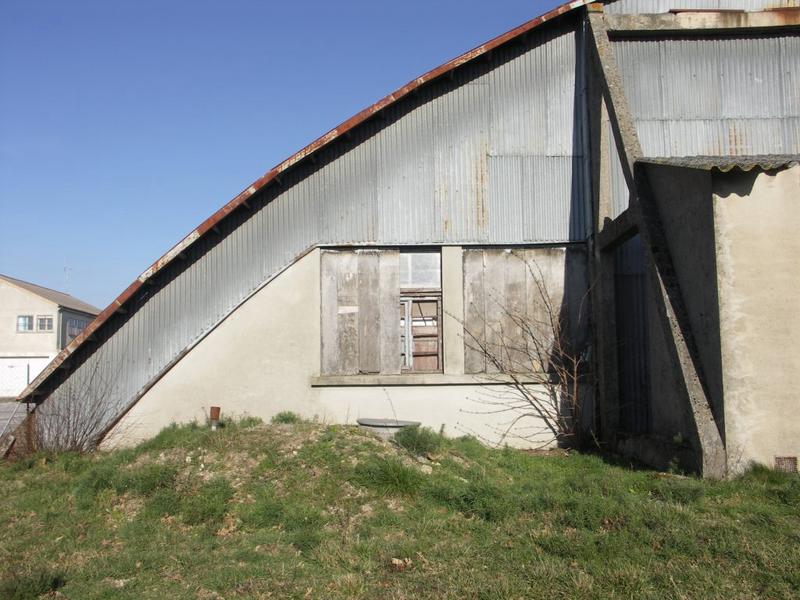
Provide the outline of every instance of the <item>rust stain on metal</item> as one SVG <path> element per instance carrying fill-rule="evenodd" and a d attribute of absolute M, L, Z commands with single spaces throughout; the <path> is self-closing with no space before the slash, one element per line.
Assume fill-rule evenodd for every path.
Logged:
<path fill-rule="evenodd" d="M 691 13 L 732 14 L 741 14 L 746 12 L 741 9 L 725 9 L 709 8 L 705 9 L 699 8 L 673 8 L 667 12 L 674 14 Z"/>
<path fill-rule="evenodd" d="M 484 233 L 486 229 L 487 219 L 487 208 L 485 199 L 487 182 L 488 160 L 488 152 L 485 148 L 481 153 L 476 163 L 475 183 L 476 187 L 475 209 L 476 213 L 476 224 L 478 233 Z"/>
<path fill-rule="evenodd" d="M 408 95 L 423 85 L 500 46 L 555 18 L 587 4 L 589 0 L 576 0 L 562 5 L 511 30 L 465 53 L 413 80 L 339 125 L 274 167 L 255 181 L 208 218 L 147 269 L 84 329 L 82 333 L 63 349 L 39 375 L 16 399 L 23 400 L 31 396 L 36 389 L 43 384 L 64 361 L 128 301 L 145 282 L 177 257 L 188 247 L 212 229 L 245 201 L 263 188 L 282 173 L 372 117 L 378 112 Z"/>
<path fill-rule="evenodd" d="M 778 20 L 783 25 L 787 25 L 787 26 L 800 24 L 800 6 L 794 7 L 781 7 L 769 8 L 764 12 L 768 12 L 773 18 Z"/>
<path fill-rule="evenodd" d="M 728 133 L 729 153 L 737 155 L 742 153 L 743 146 L 745 145 L 745 141 L 742 139 L 742 135 L 737 126 L 736 122 L 731 122 L 728 127 Z"/>

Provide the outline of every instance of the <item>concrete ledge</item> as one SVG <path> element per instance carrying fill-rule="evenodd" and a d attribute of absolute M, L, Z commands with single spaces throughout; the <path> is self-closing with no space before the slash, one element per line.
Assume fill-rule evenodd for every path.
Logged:
<path fill-rule="evenodd" d="M 480 385 L 507 385 L 513 382 L 511 377 L 499 374 L 489 375 L 481 375 L 429 373 L 416 373 L 414 374 L 386 375 L 331 375 L 311 377 L 310 381 L 311 387 L 339 387 L 372 386 L 382 387 L 389 386 L 440 386 L 467 385 L 471 386 Z M 522 382 L 534 384 L 541 380 L 537 377 L 521 377 Z"/>
<path fill-rule="evenodd" d="M 619 244 L 625 241 L 634 235 L 638 226 L 640 215 L 638 209 L 638 205 L 634 204 L 621 213 L 613 220 L 606 218 L 601 229 L 597 235 L 598 244 L 601 250 L 610 250 L 614 246 Z"/>
<path fill-rule="evenodd" d="M 757 12 L 692 10 L 661 14 L 613 15 L 605 15 L 611 35 L 630 35 L 667 32 L 696 33 L 707 33 L 711 31 L 724 31 L 747 30 L 751 32 L 780 28 L 793 28 L 800 25 L 800 8 L 790 7 Z"/>

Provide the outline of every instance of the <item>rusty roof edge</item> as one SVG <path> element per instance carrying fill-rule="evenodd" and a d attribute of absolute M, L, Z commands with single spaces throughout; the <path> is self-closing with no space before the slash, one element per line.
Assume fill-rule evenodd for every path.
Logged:
<path fill-rule="evenodd" d="M 547 22 L 583 6 L 594 3 L 596 0 L 575 0 L 563 4 L 516 27 L 462 54 L 414 79 L 335 127 L 268 171 L 200 224 L 143 272 L 75 338 L 71 341 L 17 397 L 17 401 L 27 401 L 63 362 L 131 298 L 145 282 L 161 270 L 237 208 L 279 175 L 367 120 L 382 110 L 403 98 L 424 84 L 428 83 Z"/>

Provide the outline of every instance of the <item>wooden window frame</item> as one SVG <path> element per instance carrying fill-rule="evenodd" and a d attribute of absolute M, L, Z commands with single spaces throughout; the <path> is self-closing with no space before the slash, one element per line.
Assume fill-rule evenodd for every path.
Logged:
<path fill-rule="evenodd" d="M 437 332 L 435 337 L 437 348 L 436 355 L 438 365 L 436 369 L 423 369 L 414 367 L 414 363 L 412 323 L 408 318 L 408 310 L 403 318 L 405 322 L 403 326 L 405 330 L 400 338 L 404 340 L 404 345 L 402 355 L 404 360 L 401 369 L 401 374 L 422 373 L 443 373 L 443 335 L 442 318 L 443 314 L 442 303 L 442 289 L 400 289 L 399 305 L 409 304 L 413 306 L 413 303 L 423 301 L 436 302 L 436 322 Z M 411 365 L 408 364 L 409 349 L 411 352 Z M 424 356 L 435 356 L 432 353 Z"/>

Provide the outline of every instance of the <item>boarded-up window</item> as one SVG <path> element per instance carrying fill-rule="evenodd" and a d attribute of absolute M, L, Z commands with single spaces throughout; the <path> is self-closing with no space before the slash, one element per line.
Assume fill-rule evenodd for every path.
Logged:
<path fill-rule="evenodd" d="M 527 372 L 540 369 L 543 365 L 535 364 L 535 354 L 528 346 L 532 341 L 532 334 L 546 345 L 553 331 L 548 325 L 551 318 L 562 319 L 565 334 L 579 344 L 579 338 L 585 337 L 586 322 L 584 316 L 580 321 L 576 316 L 581 309 L 580 304 L 586 293 L 586 259 L 582 250 L 558 248 L 492 249 L 468 249 L 463 252 L 465 329 L 465 373 L 497 373 L 500 369 L 488 356 L 500 360 L 504 371 Z"/>
<path fill-rule="evenodd" d="M 442 363 L 441 322 L 441 265 L 439 252 L 362 249 L 358 250 L 323 250 L 321 262 L 321 286 L 322 374 L 397 374 L 410 371 L 440 371 Z"/>

